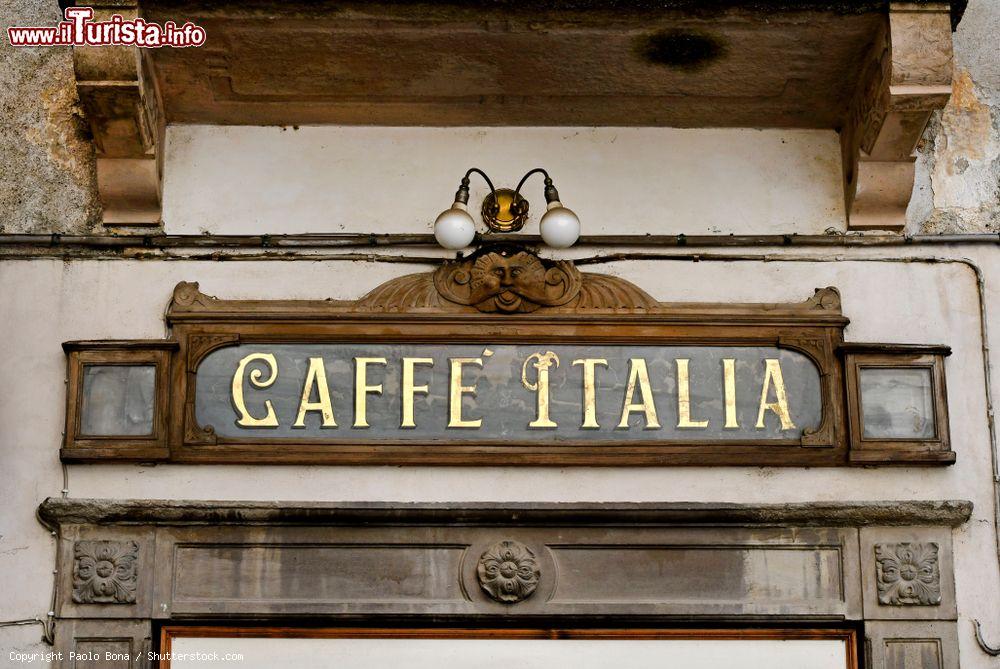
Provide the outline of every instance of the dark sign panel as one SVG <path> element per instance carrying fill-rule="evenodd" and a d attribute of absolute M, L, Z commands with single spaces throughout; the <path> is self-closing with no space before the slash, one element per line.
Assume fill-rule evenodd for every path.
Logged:
<path fill-rule="evenodd" d="M 822 422 L 821 376 L 813 362 L 801 352 L 764 346 L 553 345 L 549 344 L 246 344 L 214 350 L 197 367 L 195 414 L 198 425 L 224 438 L 377 441 L 381 440 L 427 442 L 456 438 L 494 443 L 507 441 L 638 442 L 757 441 L 797 439 Z"/>

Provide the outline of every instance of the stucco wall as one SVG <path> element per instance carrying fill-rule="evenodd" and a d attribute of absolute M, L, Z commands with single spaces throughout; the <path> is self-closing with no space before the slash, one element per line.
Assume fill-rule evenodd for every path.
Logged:
<path fill-rule="evenodd" d="M 916 183 L 908 214 L 908 231 L 937 232 L 1000 231 L 1000 48 L 997 44 L 997 36 L 1000 32 L 1000 3 L 995 0 L 971 0 L 954 36 L 954 67 L 953 94 L 947 107 L 934 115 L 919 146 Z"/>
<path fill-rule="evenodd" d="M 549 171 L 565 205 L 582 215 L 586 234 L 810 233 L 845 227 L 839 141 L 834 131 L 726 129 L 686 130 L 663 128 L 423 128 L 307 127 L 299 128 L 175 126 L 168 129 L 164 187 L 164 230 L 179 233 L 430 232 L 435 215 L 449 206 L 466 167 L 479 166 L 501 187 L 514 188 L 523 173 L 540 164 Z M 523 186 L 533 210 L 524 232 L 537 233 L 537 219 L 544 210 L 540 175 Z M 473 174 L 470 207 L 477 207 L 489 190 L 484 181 Z"/>

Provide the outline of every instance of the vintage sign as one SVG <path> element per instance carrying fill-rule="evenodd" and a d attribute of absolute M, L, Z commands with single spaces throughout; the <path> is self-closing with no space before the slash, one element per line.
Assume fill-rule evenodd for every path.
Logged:
<path fill-rule="evenodd" d="M 853 447 L 848 437 L 847 389 L 841 350 L 846 320 L 835 288 L 804 289 L 803 301 L 788 303 L 663 303 L 621 277 L 581 271 L 572 261 L 544 259 L 525 247 L 502 244 L 482 247 L 469 257 L 441 263 L 436 269 L 392 278 L 357 300 L 226 300 L 203 294 L 196 283 L 178 283 L 166 314 L 171 337 L 155 341 L 68 342 L 67 440 L 61 455 L 67 461 L 115 460 L 234 463 L 532 465 L 843 465 L 855 462 L 951 462 L 943 409 L 936 409 L 934 440 L 860 440 Z M 907 351 L 913 364 L 932 365 L 935 397 L 942 395 L 941 351 Z M 891 347 L 879 350 L 895 361 L 901 354 Z M 890 420 L 871 418 L 865 425 L 878 427 Z"/>
<path fill-rule="evenodd" d="M 489 441 L 548 439 L 627 442 L 632 441 L 765 440 L 797 438 L 820 424 L 822 408 L 820 376 L 814 363 L 802 353 L 770 347 L 489 344 L 339 344 L 249 344 L 215 350 L 203 359 L 197 371 L 196 418 L 201 427 L 211 426 L 218 437 L 320 439 L 351 438 L 375 441 L 387 438 L 416 441 L 456 438 Z"/>

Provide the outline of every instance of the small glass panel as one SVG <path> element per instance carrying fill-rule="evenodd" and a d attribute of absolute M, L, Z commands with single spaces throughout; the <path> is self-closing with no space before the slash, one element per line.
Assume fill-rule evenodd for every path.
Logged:
<path fill-rule="evenodd" d="M 83 372 L 83 394 L 80 425 L 81 435 L 92 436 L 151 436 L 153 431 L 156 365 L 85 365 Z"/>
<path fill-rule="evenodd" d="M 860 368 L 860 388 L 864 439 L 915 439 L 922 440 L 933 439 L 936 433 L 931 368 L 875 368 Z"/>

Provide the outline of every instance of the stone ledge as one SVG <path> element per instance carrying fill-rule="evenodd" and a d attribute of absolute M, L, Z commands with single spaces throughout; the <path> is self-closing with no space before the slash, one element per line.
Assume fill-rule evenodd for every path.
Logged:
<path fill-rule="evenodd" d="M 149 525 L 172 526 L 196 525 L 351 526 L 407 525 L 422 524 L 530 526 L 606 526 L 613 525 L 642 526 L 752 526 L 841 527 L 928 525 L 957 527 L 970 519 L 974 504 L 964 500 L 912 501 L 812 502 L 750 505 L 730 503 L 397 503 L 254 502 L 244 501 L 74 499 L 48 498 L 37 508 L 40 521 L 54 526 L 75 525 Z"/>

